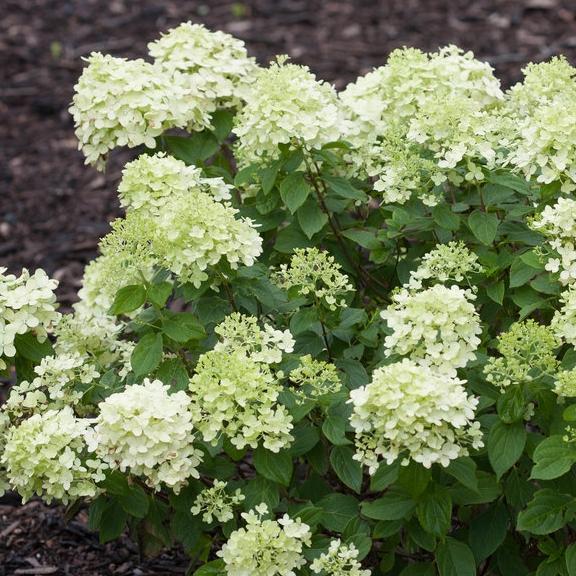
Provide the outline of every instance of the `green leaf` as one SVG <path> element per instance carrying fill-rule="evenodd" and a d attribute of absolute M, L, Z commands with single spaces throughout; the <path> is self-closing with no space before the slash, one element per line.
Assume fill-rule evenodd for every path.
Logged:
<path fill-rule="evenodd" d="M 533 458 L 535 465 L 532 470 L 531 479 L 542 480 L 551 480 L 562 476 L 568 472 L 576 461 L 576 448 L 573 443 L 566 442 L 561 435 L 553 435 L 541 442 L 534 451 Z"/>
<path fill-rule="evenodd" d="M 452 508 L 452 501 L 448 492 L 444 490 L 435 490 L 426 493 L 419 501 L 416 509 L 416 513 L 421 526 L 427 532 L 440 538 L 449 532 L 451 526 Z"/>
<path fill-rule="evenodd" d="M 445 541 L 440 543 L 437 549 L 436 556 L 438 569 L 440 576 L 476 576 L 476 566 L 473 553 L 468 546 L 464 543 L 449 536 Z"/>
<path fill-rule="evenodd" d="M 149 508 L 149 500 L 144 490 L 139 485 L 131 485 L 128 490 L 127 493 L 118 497 L 120 503 L 125 512 L 136 518 L 143 518 L 148 514 Z"/>
<path fill-rule="evenodd" d="M 501 494 L 501 489 L 494 475 L 479 471 L 477 474 L 478 485 L 476 490 L 472 490 L 464 486 L 459 486 L 451 487 L 450 491 L 454 502 L 459 505 L 464 505 L 483 504 L 491 502 L 497 499 Z"/>
<path fill-rule="evenodd" d="M 567 547 L 565 553 L 565 559 L 566 567 L 568 572 L 568 576 L 576 576 L 576 543 L 573 543 Z"/>
<path fill-rule="evenodd" d="M 361 512 L 365 517 L 377 520 L 395 520 L 408 517 L 413 511 L 416 506 L 416 502 L 407 494 L 403 491 L 392 488 L 380 498 L 374 501 L 366 501 L 361 504 Z"/>
<path fill-rule="evenodd" d="M 163 332 L 171 339 L 181 343 L 187 342 L 192 339 L 197 340 L 204 338 L 206 335 L 204 328 L 197 318 L 191 313 L 185 312 L 176 314 L 171 313 L 163 319 L 162 328 Z"/>
<path fill-rule="evenodd" d="M 503 301 L 505 293 L 505 285 L 503 281 L 499 281 L 494 283 L 489 284 L 486 288 L 486 292 L 489 298 L 495 302 L 501 305 Z"/>
<path fill-rule="evenodd" d="M 362 469 L 361 465 L 358 461 L 353 459 L 354 454 L 354 450 L 347 446 L 335 446 L 332 450 L 330 456 L 330 460 L 332 467 L 341 481 L 347 486 L 360 495 L 362 483 Z"/>
<path fill-rule="evenodd" d="M 358 516 L 358 502 L 353 496 L 344 494 L 334 493 L 326 496 L 315 504 L 323 509 L 322 525 L 327 529 L 336 532 L 342 532 L 350 520 Z"/>
<path fill-rule="evenodd" d="M 416 563 L 410 565 L 403 569 L 399 576 L 436 576 L 436 571 L 433 564 L 429 563 Z"/>
<path fill-rule="evenodd" d="M 303 172 L 292 172 L 280 183 L 280 194 L 283 201 L 293 215 L 301 206 L 302 206 L 307 199 L 311 191 L 311 187 L 306 180 Z"/>
<path fill-rule="evenodd" d="M 460 223 L 460 217 L 452 211 L 450 205 L 445 203 L 442 203 L 435 206 L 432 210 L 432 215 L 434 220 L 437 225 L 444 229 L 454 231 L 458 230 Z"/>
<path fill-rule="evenodd" d="M 112 315 L 117 315 L 129 313 L 141 307 L 146 302 L 146 290 L 144 286 L 140 285 L 129 285 L 122 288 L 117 292 L 113 303 L 109 312 Z"/>
<path fill-rule="evenodd" d="M 545 489 L 537 491 L 533 498 L 529 503 L 526 509 L 519 513 L 517 523 L 517 530 L 522 531 L 526 531 L 538 535 L 548 534 L 556 531 L 563 527 L 571 519 L 567 517 L 567 508 L 574 500 L 573 496 L 559 493 L 551 489 Z"/>
<path fill-rule="evenodd" d="M 217 139 L 210 131 L 194 132 L 190 137 L 168 136 L 163 136 L 164 143 L 173 156 L 189 165 L 205 161 L 216 153 L 220 146 Z"/>
<path fill-rule="evenodd" d="M 49 340 L 47 339 L 43 342 L 39 342 L 35 335 L 31 331 L 24 334 L 16 334 L 14 338 L 14 345 L 18 354 L 27 360 L 29 360 L 35 363 L 39 363 L 43 358 L 54 354 L 53 348 Z"/>
<path fill-rule="evenodd" d="M 153 284 L 148 287 L 147 296 L 151 303 L 159 307 L 164 307 L 168 299 L 172 292 L 173 286 L 170 282 L 165 281 L 155 284 Z"/>
<path fill-rule="evenodd" d="M 386 489 L 398 479 L 400 466 L 398 459 L 394 463 L 389 465 L 384 462 L 381 462 L 375 474 L 370 478 L 370 490 L 373 492 L 380 492 Z"/>
<path fill-rule="evenodd" d="M 460 482 L 461 484 L 474 491 L 478 490 L 478 482 L 476 474 L 477 465 L 471 457 L 462 457 L 451 461 L 450 465 L 445 470 L 446 472 Z"/>
<path fill-rule="evenodd" d="M 289 449 L 290 454 L 294 457 L 299 457 L 309 452 L 320 441 L 320 435 L 317 428 L 308 422 L 301 422 L 291 431 L 295 439 Z"/>
<path fill-rule="evenodd" d="M 323 176 L 323 179 L 327 184 L 330 190 L 339 197 L 355 200 L 365 201 L 367 197 L 365 193 L 352 185 L 349 180 L 341 177 L 331 176 Z"/>
<path fill-rule="evenodd" d="M 213 134 L 215 135 L 219 142 L 223 142 L 229 135 L 233 127 L 234 117 L 234 113 L 229 110 L 217 110 L 212 114 L 211 123 L 213 127 Z"/>
<path fill-rule="evenodd" d="M 193 576 L 226 576 L 226 569 L 224 561 L 220 559 L 208 562 L 196 570 L 193 574 Z"/>
<path fill-rule="evenodd" d="M 351 444 L 351 441 L 345 435 L 348 422 L 346 417 L 331 410 L 326 417 L 322 425 L 322 431 L 326 438 L 335 446 L 342 446 Z"/>
<path fill-rule="evenodd" d="M 513 288 L 523 286 L 535 276 L 540 272 L 528 264 L 527 264 L 520 258 L 515 258 L 510 268 L 510 287 Z"/>
<path fill-rule="evenodd" d="M 476 210 L 468 217 L 468 224 L 475 237 L 481 242 L 486 245 L 491 245 L 496 236 L 499 224 L 498 217 L 494 214 Z"/>
<path fill-rule="evenodd" d="M 262 447 L 258 447 L 254 453 L 254 464 L 256 471 L 264 477 L 285 486 L 289 486 L 292 475 L 293 467 L 293 462 L 290 453 L 286 450 L 274 453 Z"/>
<path fill-rule="evenodd" d="M 500 503 L 495 506 L 491 506 L 471 521 L 469 532 L 469 543 L 474 553 L 475 559 L 479 563 L 494 553 L 503 543 L 506 537 L 509 519 L 508 514 L 504 505 Z"/>
<path fill-rule="evenodd" d="M 134 349 L 131 356 L 131 366 L 137 378 L 147 375 L 154 371 L 159 365 L 162 359 L 163 351 L 163 342 L 162 335 L 158 333 L 148 333 L 140 340 Z"/>
<path fill-rule="evenodd" d="M 180 358 L 168 358 L 162 362 L 156 374 L 157 378 L 170 387 L 173 392 L 182 391 L 187 391 L 189 386 L 189 377 L 184 364 Z"/>
<path fill-rule="evenodd" d="M 99 525 L 99 539 L 101 544 L 117 539 L 124 531 L 128 517 L 127 512 L 120 506 L 118 504 L 116 500 L 112 499 L 108 503 L 101 514 Z"/>
<path fill-rule="evenodd" d="M 247 485 L 242 489 L 245 496 L 244 507 L 247 512 L 252 509 L 260 503 L 265 503 L 270 511 L 273 511 L 278 505 L 280 500 L 278 484 L 258 475 L 257 477 L 247 483 Z"/>
<path fill-rule="evenodd" d="M 523 422 L 508 424 L 498 421 L 492 427 L 488 436 L 487 442 L 488 456 L 493 469 L 496 473 L 498 479 L 519 460 L 522 454 L 526 443 L 527 435 Z"/>
<path fill-rule="evenodd" d="M 301 228 L 305 235 L 310 239 L 317 233 L 322 230 L 328 221 L 328 217 L 321 209 L 317 203 L 313 198 L 309 198 L 303 206 L 301 206 L 297 213 L 298 221 Z"/>
<path fill-rule="evenodd" d="M 489 171 L 487 178 L 489 182 L 495 184 L 506 187 L 525 195 L 530 194 L 530 184 L 523 178 L 509 172 Z"/>
<path fill-rule="evenodd" d="M 381 244 L 376 235 L 374 231 L 365 230 L 359 229 L 349 229 L 343 231 L 342 234 L 345 237 L 351 240 L 360 246 L 369 250 L 374 250 L 380 248 Z"/>

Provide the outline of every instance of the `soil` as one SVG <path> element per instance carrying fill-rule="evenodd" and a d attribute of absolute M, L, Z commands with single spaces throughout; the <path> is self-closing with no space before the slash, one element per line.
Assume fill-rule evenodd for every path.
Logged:
<path fill-rule="evenodd" d="M 85 166 L 74 137 L 72 122 L 67 110 L 85 56 L 95 50 L 127 57 L 146 57 L 146 44 L 161 31 L 190 19 L 244 38 L 251 52 L 264 64 L 278 53 L 288 53 L 295 62 L 308 64 L 317 75 L 339 87 L 384 62 L 391 49 L 405 45 L 431 50 L 451 42 L 474 51 L 478 57 L 491 63 L 506 87 L 520 79 L 522 65 L 562 53 L 576 63 L 576 3 L 572 0 L 334 0 L 203 0 L 0 0 L 0 265 L 18 273 L 23 266 L 33 269 L 41 267 L 60 281 L 59 296 L 65 306 L 74 301 L 83 267 L 96 253 L 98 239 L 108 231 L 110 221 L 119 213 L 115 190 L 120 171 L 130 153 L 114 154 L 105 174 Z M 142 563 L 128 538 L 102 547 L 86 527 L 84 513 L 66 524 L 62 510 L 33 502 L 23 507 L 7 498 L 0 500 L 0 576 L 23 574 L 47 574 L 83 576 L 185 574 L 186 561 L 178 551 Z"/>

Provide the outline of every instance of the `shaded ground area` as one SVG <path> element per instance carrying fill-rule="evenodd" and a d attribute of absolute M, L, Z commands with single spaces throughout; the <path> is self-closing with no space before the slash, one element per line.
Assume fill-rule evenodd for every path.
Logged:
<path fill-rule="evenodd" d="M 105 175 L 85 166 L 78 151 L 67 109 L 82 63 L 81 58 L 96 50 L 129 57 L 145 57 L 147 43 L 166 29 L 188 18 L 229 32 L 245 40 L 253 54 L 263 63 L 278 53 L 288 53 L 297 62 L 308 64 L 319 76 L 340 86 L 383 62 L 392 49 L 405 45 L 429 49 L 454 42 L 492 63 L 506 86 L 520 79 L 523 64 L 563 53 L 576 62 L 576 3 L 572 0 L 256 0 L 247 1 L 213 0 L 0 0 L 0 265 L 13 269 L 42 267 L 61 281 L 60 296 L 64 303 L 73 302 L 84 264 L 96 254 L 97 240 L 108 231 L 108 223 L 118 212 L 115 188 L 126 154 L 114 156 Z M 23 507 L 5 500 L 0 501 L 0 576 L 24 574 L 47 574 L 83 576 L 131 575 L 138 576 L 185 574 L 186 560 L 177 552 L 142 563 L 129 539 L 101 547 L 87 528 L 84 513 L 65 524 L 62 511 L 33 502 Z"/>

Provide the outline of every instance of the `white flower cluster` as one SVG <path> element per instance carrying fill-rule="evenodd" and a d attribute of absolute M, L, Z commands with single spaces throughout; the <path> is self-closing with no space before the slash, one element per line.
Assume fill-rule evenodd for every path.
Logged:
<path fill-rule="evenodd" d="M 190 399 L 185 392 L 169 394 L 169 388 L 160 381 L 145 379 L 142 385 L 130 385 L 122 392 L 111 395 L 104 402 L 100 403 L 94 431 L 88 438 L 89 445 L 110 467 L 142 477 L 151 488 L 159 491 L 164 484 L 177 493 L 189 478 L 199 478 L 197 468 L 202 459 L 202 452 L 194 447 L 194 439 Z"/>
<path fill-rule="evenodd" d="M 546 206 L 542 212 L 531 223 L 531 227 L 545 235 L 549 239 L 548 243 L 558 256 L 558 258 L 549 258 L 544 266 L 546 270 L 553 273 L 560 272 L 559 281 L 564 285 L 576 283 L 576 201 L 570 198 L 559 198 L 554 206 Z"/>
<path fill-rule="evenodd" d="M 342 387 L 342 383 L 337 368 L 334 364 L 319 360 L 313 359 L 309 353 L 299 358 L 299 366 L 291 371 L 289 375 L 290 381 L 296 385 L 294 392 L 297 397 L 301 400 L 320 398 L 327 394 L 333 394 L 339 392 Z"/>
<path fill-rule="evenodd" d="M 576 94 L 576 68 L 572 67 L 564 57 L 556 57 L 545 63 L 528 65 L 524 70 L 525 77 L 524 82 L 513 87 L 509 92 L 506 111 L 508 119 L 503 130 L 504 144 L 511 150 L 506 162 L 519 169 L 529 179 L 535 176 L 537 181 L 542 184 L 561 182 L 561 191 L 567 194 L 576 190 Z"/>
<path fill-rule="evenodd" d="M 341 267 L 329 253 L 314 247 L 313 248 L 295 249 L 289 264 L 282 264 L 273 275 L 272 279 L 279 287 L 305 297 L 310 296 L 326 306 L 331 310 L 335 310 L 339 307 L 347 305 L 344 297 L 345 293 L 354 289 L 347 276 L 341 273 Z"/>
<path fill-rule="evenodd" d="M 370 384 L 351 391 L 350 402 L 354 405 L 350 422 L 356 434 L 356 450 L 355 459 L 368 466 L 370 474 L 375 474 L 381 458 L 389 464 L 401 457 L 403 466 L 412 460 L 428 468 L 435 462 L 447 467 L 452 460 L 469 453 L 467 446 L 478 448 L 482 446 L 482 436 L 479 423 L 474 421 L 474 412 L 479 399 L 467 395 L 465 387 L 466 382 L 448 373 L 440 372 L 407 359 L 374 370 Z"/>
<path fill-rule="evenodd" d="M 163 34 L 161 38 L 148 44 L 148 50 L 154 61 L 167 71 L 181 73 L 183 81 L 205 96 L 214 108 L 227 108 L 240 106 L 245 98 L 250 85 L 253 81 L 257 68 L 254 58 L 248 57 L 243 41 L 220 31 L 211 32 L 202 25 L 185 22 Z"/>
<path fill-rule="evenodd" d="M 425 290 L 416 292 L 403 288 L 392 296 L 393 304 L 380 313 L 392 332 L 385 340 L 386 355 L 394 354 L 407 355 L 412 359 L 448 372 L 462 367 L 475 358 L 475 351 L 480 342 L 479 335 L 482 330 L 479 317 L 472 302 L 477 298 L 470 290 L 466 290 L 454 285 L 448 288 L 439 283 Z"/>
<path fill-rule="evenodd" d="M 0 458 L 0 462 L 5 466 L 8 480 L 11 486 L 16 489 L 25 501 L 36 495 L 48 502 L 56 499 L 66 503 L 71 502 L 81 497 L 94 497 L 98 491 L 96 484 L 104 479 L 105 466 L 98 458 L 92 457 L 88 454 L 86 439 L 90 424 L 88 420 L 77 418 L 70 407 L 65 407 L 61 410 L 49 410 L 40 414 L 36 414 L 7 430 L 4 451 Z"/>
<path fill-rule="evenodd" d="M 204 354 L 199 358 L 194 376 L 190 379 L 191 409 L 194 423 L 206 442 L 217 443 L 220 435 L 225 435 L 238 450 L 248 446 L 256 448 L 260 442 L 270 451 L 277 452 L 291 443 L 293 439 L 290 432 L 293 427 L 291 417 L 284 406 L 278 403 L 278 397 L 282 387 L 270 370 L 267 364 L 259 363 L 247 357 L 243 351 L 212 350 Z"/>
<path fill-rule="evenodd" d="M 463 242 L 452 241 L 446 244 L 439 244 L 434 249 L 423 256 L 420 264 L 416 270 L 411 273 L 407 288 L 420 290 L 424 283 L 430 280 L 434 283 L 444 283 L 451 281 L 459 283 L 468 278 L 469 275 L 483 272 L 482 266 L 478 262 L 478 256 L 469 250 Z"/>
<path fill-rule="evenodd" d="M 274 328 L 269 324 L 264 324 L 262 329 L 258 324 L 258 319 L 252 316 L 248 316 L 238 313 L 233 313 L 227 317 L 219 324 L 214 329 L 219 338 L 219 342 L 215 345 L 214 350 L 227 352 L 242 351 L 249 358 L 256 362 L 262 362 L 268 364 L 277 364 L 281 362 L 283 353 L 289 353 L 293 351 L 295 342 L 293 337 L 289 330 L 280 331 Z"/>
<path fill-rule="evenodd" d="M 576 397 L 576 369 L 564 370 L 557 373 L 555 377 L 554 391 L 560 398 L 572 398 Z"/>
<path fill-rule="evenodd" d="M 38 269 L 32 275 L 24 268 L 20 276 L 5 273 L 7 269 L 0 267 L 0 370 L 6 367 L 6 363 L 1 357 L 10 358 L 16 356 L 16 349 L 14 343 L 16 336 L 31 333 L 41 342 L 45 340 L 49 329 L 58 321 L 60 315 L 57 311 L 56 297 L 54 291 L 59 283 L 55 280 L 50 279 L 42 269 Z"/>
<path fill-rule="evenodd" d="M 233 508 L 240 503 L 246 498 L 238 488 L 233 494 L 229 494 L 226 490 L 227 482 L 219 480 L 215 480 L 213 486 L 203 489 L 197 497 L 191 510 L 192 514 L 197 515 L 202 513 L 202 518 L 204 522 L 210 524 L 215 518 L 218 522 L 225 523 L 234 518 Z"/>
<path fill-rule="evenodd" d="M 561 294 L 560 298 L 561 308 L 555 312 L 551 323 L 551 327 L 559 339 L 573 346 L 576 346 L 576 289 L 570 288 Z"/>
<path fill-rule="evenodd" d="M 489 65 L 476 60 L 470 52 L 464 52 L 453 46 L 449 46 L 430 55 L 415 49 L 396 50 L 390 56 L 387 65 L 376 69 L 348 86 L 340 95 L 347 117 L 343 136 L 354 145 L 355 149 L 348 157 L 358 174 L 375 178 L 375 190 L 382 192 L 385 202 L 405 202 L 415 193 L 426 203 L 432 205 L 437 202 L 435 187 L 448 179 L 456 183 L 466 180 L 483 180 L 482 164 L 492 165 L 495 160 L 498 122 L 491 111 L 499 108 L 503 95 Z"/>
<path fill-rule="evenodd" d="M 145 209 L 148 213 L 158 214 L 160 210 L 177 196 L 194 195 L 196 191 L 204 192 L 213 196 L 215 200 L 220 201 L 230 199 L 232 186 L 228 185 L 220 178 L 207 178 L 202 175 L 202 170 L 194 166 L 188 166 L 183 162 L 162 152 L 152 155 L 142 155 L 127 164 L 124 168 L 118 190 L 121 206 L 128 209 Z"/>
<path fill-rule="evenodd" d="M 248 95 L 246 104 L 235 120 L 234 131 L 238 138 L 236 153 L 237 159 L 242 166 L 263 161 L 272 161 L 279 157 L 279 144 L 302 144 L 309 148 L 317 148 L 339 139 L 341 119 L 339 102 L 334 88 L 327 83 L 318 81 L 307 67 L 286 63 L 282 58 L 268 68 L 259 71 Z"/>
<path fill-rule="evenodd" d="M 20 382 L 11 388 L 10 395 L 3 408 L 13 417 L 19 416 L 29 411 L 39 412 L 49 408 L 53 410 L 77 404 L 82 397 L 82 393 L 76 385 L 89 384 L 100 376 L 93 364 L 86 362 L 85 358 L 76 353 L 45 357 L 34 370 L 37 375 L 31 382 L 25 381 Z"/>
<path fill-rule="evenodd" d="M 322 554 L 311 563 L 310 568 L 314 573 L 326 576 L 371 576 L 371 570 L 363 570 L 360 563 L 357 559 L 359 551 L 353 544 L 345 545 L 338 539 L 331 541 L 327 552 Z"/>
<path fill-rule="evenodd" d="M 75 87 L 75 93 L 70 111 L 74 119 L 79 146 L 86 156 L 86 162 L 103 169 L 107 153 L 118 146 L 134 147 L 144 145 L 152 149 L 156 147 L 155 139 L 169 128 L 186 128 L 190 130 L 200 130 L 210 125 L 211 102 L 191 83 L 185 80 L 182 74 L 170 73 L 159 66 L 148 63 L 141 59 L 131 60 L 94 53 L 87 60 L 88 64 Z"/>
<path fill-rule="evenodd" d="M 296 576 L 295 570 L 305 565 L 306 561 L 303 556 L 303 547 L 311 545 L 311 534 L 309 526 L 302 522 L 299 518 L 295 521 L 286 514 L 278 520 L 262 519 L 269 512 L 266 504 L 259 504 L 254 510 L 241 514 L 247 525 L 233 532 L 218 554 L 224 560 L 227 576 Z"/>

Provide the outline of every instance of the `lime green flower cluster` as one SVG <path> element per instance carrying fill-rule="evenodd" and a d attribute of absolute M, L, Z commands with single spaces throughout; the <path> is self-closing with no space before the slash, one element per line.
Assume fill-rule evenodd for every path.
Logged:
<path fill-rule="evenodd" d="M 127 209 L 135 210 L 142 209 L 157 216 L 162 208 L 177 196 L 194 195 L 197 190 L 211 195 L 218 201 L 229 200 L 231 196 L 231 186 L 227 184 L 220 178 L 205 178 L 200 169 L 194 166 L 188 166 L 183 162 L 162 152 L 152 155 L 142 155 L 124 167 L 118 190 L 121 206 Z"/>
<path fill-rule="evenodd" d="M 234 132 L 238 137 L 236 155 L 240 165 L 276 160 L 279 155 L 279 144 L 302 144 L 309 148 L 316 148 L 339 139 L 341 118 L 340 108 L 334 88 L 325 82 L 319 82 L 307 67 L 287 63 L 281 58 L 267 68 L 259 71 L 251 88 L 246 104 L 235 120 Z"/>
<path fill-rule="evenodd" d="M 289 379 L 296 387 L 293 391 L 300 400 L 312 399 L 316 399 L 326 395 L 336 393 L 340 391 L 342 387 L 342 383 L 337 369 L 334 364 L 320 360 L 316 360 L 309 354 L 299 357 L 299 366 L 291 371 L 289 375 Z"/>
<path fill-rule="evenodd" d="M 267 364 L 257 362 L 247 357 L 244 351 L 211 350 L 200 357 L 196 366 L 196 374 L 190 379 L 191 405 L 190 409 L 195 426 L 202 433 L 204 441 L 216 445 L 221 435 L 227 438 L 239 449 L 249 446 L 255 449 L 260 443 L 271 452 L 276 452 L 292 443 L 292 417 L 284 406 L 278 403 L 278 396 L 283 388 Z"/>
<path fill-rule="evenodd" d="M 350 421 L 356 435 L 356 459 L 368 467 L 370 475 L 378 469 L 381 458 L 389 464 L 400 458 L 403 465 L 407 465 L 411 459 L 429 469 L 435 462 L 447 467 L 452 460 L 468 454 L 468 445 L 478 449 L 483 445 L 479 422 L 474 421 L 478 399 L 467 394 L 464 381 L 450 374 L 437 371 L 408 359 L 375 369 L 370 384 L 350 391 L 350 395 L 353 411 Z"/>
<path fill-rule="evenodd" d="M 489 358 L 484 370 L 487 380 L 503 391 L 508 387 L 515 384 L 526 384 L 543 376 L 554 374 L 558 368 L 559 363 L 556 357 L 558 349 L 562 343 L 552 327 L 539 324 L 530 318 L 529 320 L 514 323 L 508 330 L 498 336 L 497 348 L 502 356 L 497 358 Z"/>
<path fill-rule="evenodd" d="M 481 273 L 484 269 L 478 262 L 478 256 L 469 250 L 462 241 L 452 241 L 446 244 L 439 244 L 431 251 L 424 255 L 417 269 L 411 273 L 407 287 L 411 289 L 421 289 L 424 283 L 428 281 L 443 283 L 451 282 L 462 283 L 469 275 Z"/>
<path fill-rule="evenodd" d="M 248 57 L 244 42 L 220 31 L 212 32 L 202 25 L 185 22 L 163 34 L 161 38 L 147 45 L 149 53 L 156 63 L 173 74 L 176 72 L 181 74 L 183 82 L 203 94 L 215 109 L 237 107 L 242 105 L 258 68 L 253 57 Z"/>
<path fill-rule="evenodd" d="M 371 570 L 363 570 L 361 565 L 357 558 L 359 553 L 358 549 L 352 544 L 347 545 L 342 543 L 339 539 L 331 540 L 328 551 L 322 554 L 311 563 L 310 568 L 315 574 L 321 574 L 324 576 L 371 576 Z"/>
<path fill-rule="evenodd" d="M 124 391 L 112 395 L 100 404 L 93 432 L 87 437 L 90 449 L 112 468 L 142 477 L 146 484 L 155 490 L 160 490 L 162 486 L 168 486 L 177 494 L 190 478 L 199 478 L 197 468 L 202 460 L 202 452 L 195 447 L 190 400 L 186 392 L 169 393 L 169 388 L 160 381 L 145 379 L 143 383 L 127 386 Z"/>
<path fill-rule="evenodd" d="M 72 502 L 81 497 L 93 497 L 99 492 L 96 484 L 104 479 L 105 466 L 100 459 L 90 456 L 86 439 L 90 426 L 89 420 L 77 418 L 70 407 L 65 407 L 60 410 L 51 410 L 33 415 L 7 430 L 4 451 L 0 458 L 0 462 L 6 469 L 6 475 L 11 486 L 18 491 L 25 501 L 36 495 L 48 502 L 56 499 L 66 503 Z"/>
<path fill-rule="evenodd" d="M 233 532 L 218 554 L 224 560 L 227 576 L 244 576 L 248 574 L 252 576 L 294 576 L 297 569 L 305 565 L 306 561 L 303 555 L 303 547 L 311 545 L 311 536 L 310 527 L 298 518 L 294 520 L 286 514 L 278 520 L 264 519 L 269 510 L 265 504 L 259 504 L 254 510 L 241 514 L 247 525 Z"/>
<path fill-rule="evenodd" d="M 289 291 L 293 291 L 301 296 L 315 299 L 331 310 L 347 305 L 343 296 L 354 289 L 347 276 L 341 273 L 341 267 L 329 253 L 315 248 L 295 249 L 289 264 L 282 264 L 273 276 L 273 281 L 280 287 Z"/>
<path fill-rule="evenodd" d="M 218 522 L 225 523 L 234 518 L 233 508 L 246 499 L 239 488 L 233 494 L 229 494 L 226 490 L 228 483 L 220 480 L 215 480 L 213 486 L 205 488 L 197 496 L 191 509 L 192 514 L 197 515 L 202 514 L 202 518 L 205 523 L 210 524 L 215 518 Z"/>
<path fill-rule="evenodd" d="M 232 353 L 238 351 L 244 352 L 248 357 L 256 362 L 262 362 L 268 364 L 277 364 L 281 362 L 283 353 L 289 353 L 293 351 L 295 341 L 289 330 L 278 330 L 266 323 L 260 328 L 257 317 L 249 316 L 238 313 L 233 313 L 225 318 L 220 324 L 215 327 L 215 332 L 219 338 L 219 342 L 215 345 L 214 350 Z"/>
<path fill-rule="evenodd" d="M 384 345 L 388 356 L 394 354 L 407 355 L 413 360 L 427 364 L 448 372 L 462 367 L 475 358 L 475 351 L 480 343 L 479 335 L 482 331 L 478 314 L 472 304 L 476 297 L 472 291 L 463 289 L 455 285 L 448 287 L 437 283 L 429 289 L 414 292 L 404 287 L 393 295 L 391 305 L 380 314 L 392 332 L 386 337 Z"/>
<path fill-rule="evenodd" d="M 570 370 L 563 370 L 557 373 L 555 376 L 554 392 L 560 397 L 564 398 L 565 397 L 572 398 L 576 397 L 576 369 L 572 369 Z"/>

